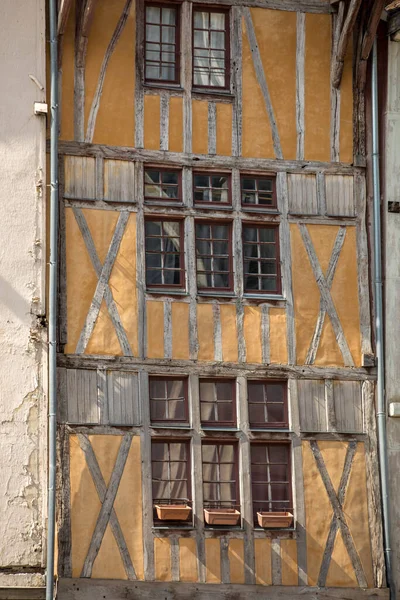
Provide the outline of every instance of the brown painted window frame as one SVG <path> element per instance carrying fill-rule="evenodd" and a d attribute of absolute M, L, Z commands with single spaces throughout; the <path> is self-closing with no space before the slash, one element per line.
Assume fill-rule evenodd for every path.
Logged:
<path fill-rule="evenodd" d="M 144 3 L 144 34 L 143 42 L 144 46 L 143 53 L 144 62 L 143 69 L 143 80 L 145 85 L 148 84 L 160 86 L 167 85 L 179 85 L 181 77 L 180 75 L 181 67 L 181 50 L 180 46 L 181 38 L 181 3 L 172 1 L 166 2 L 153 2 L 149 1 Z M 176 9 L 175 40 L 175 75 L 174 79 L 152 79 L 146 77 L 146 47 L 147 43 L 146 34 L 146 25 L 151 24 L 146 21 L 146 8 L 149 7 L 172 8 Z M 162 43 L 160 39 L 160 57 L 162 52 Z M 161 59 L 159 63 L 160 66 L 162 64 Z"/>
<path fill-rule="evenodd" d="M 161 167 L 157 165 L 146 165 L 143 170 L 143 195 L 145 204 L 158 205 L 173 205 L 177 204 L 181 205 L 183 204 L 182 193 L 182 170 L 173 168 L 169 169 L 168 167 L 164 166 Z M 147 185 L 145 179 L 146 171 L 157 171 L 161 173 L 172 173 L 178 175 L 178 198 L 166 198 L 158 197 L 160 198 L 145 195 L 145 186 Z M 164 184 L 160 183 L 154 185 L 159 185 L 160 187 Z M 172 185 L 171 183 L 166 185 Z"/>
<path fill-rule="evenodd" d="M 226 501 L 206 501 L 204 497 L 204 483 L 222 483 L 219 481 L 204 481 L 203 468 L 204 463 L 203 456 L 203 447 L 206 445 L 216 445 L 220 446 L 225 445 L 230 445 L 234 447 L 234 464 L 236 504 L 231 503 L 231 506 L 225 508 L 236 508 L 240 513 L 241 509 L 240 485 L 239 480 L 239 456 L 240 448 L 238 439 L 232 439 L 207 438 L 203 440 L 201 445 L 202 451 L 201 459 L 202 463 L 202 490 L 203 504 L 204 508 L 221 508 L 217 505 Z M 233 529 L 230 525 L 227 529 Z M 206 523 L 204 527 L 209 527 Z M 208 464 L 216 464 L 214 463 L 205 463 Z M 217 526 L 221 528 L 225 526 Z"/>
<path fill-rule="evenodd" d="M 192 88 L 194 91 L 199 90 L 206 90 L 212 93 L 213 91 L 230 92 L 230 87 L 231 45 L 230 34 L 230 22 L 231 18 L 230 9 L 222 6 L 209 6 L 205 4 L 201 5 L 194 4 L 192 11 L 192 30 L 191 34 L 192 50 Z M 209 86 L 194 84 L 194 17 L 196 10 L 203 12 L 216 13 L 225 14 L 225 26 L 224 30 L 225 34 L 225 49 L 224 47 L 225 55 L 224 59 L 225 73 L 225 86 Z"/>
<path fill-rule="evenodd" d="M 184 241 L 184 217 L 167 217 L 164 215 L 149 214 L 145 215 L 144 224 L 151 221 L 174 222 L 179 222 L 180 240 L 180 251 L 179 253 L 181 266 L 179 270 L 180 276 L 180 280 L 179 284 L 172 284 L 168 283 L 160 284 L 149 284 L 147 280 L 147 268 L 146 231 L 144 232 L 145 250 L 145 272 L 146 290 L 180 290 L 180 291 L 185 289 L 185 264 Z"/>
<path fill-rule="evenodd" d="M 233 223 L 232 221 L 217 219 L 201 219 L 197 218 L 194 222 L 195 244 L 196 279 L 196 284 L 198 292 L 203 293 L 214 293 L 232 292 L 234 288 L 233 263 L 233 249 L 232 245 L 233 239 Z M 228 258 L 229 264 L 229 270 L 228 274 L 229 280 L 229 287 L 199 287 L 197 280 L 198 271 L 197 268 L 197 251 L 196 244 L 197 240 L 196 229 L 196 224 L 212 225 L 228 225 L 228 248 L 229 254 Z"/>
<path fill-rule="evenodd" d="M 248 405 L 249 425 L 251 430 L 264 429 L 289 429 L 288 395 L 288 386 L 287 381 L 283 380 L 265 379 L 247 379 L 247 399 Z M 266 385 L 278 384 L 282 384 L 283 394 L 284 416 L 286 420 L 276 423 L 267 422 L 259 423 L 250 422 L 250 404 L 260 405 L 265 406 L 266 403 L 250 402 L 249 384 L 255 383 Z"/>
<path fill-rule="evenodd" d="M 258 229 L 271 229 L 275 231 L 276 260 L 276 277 L 277 285 L 275 290 L 262 290 L 246 288 L 246 274 L 245 267 L 246 259 L 243 252 L 242 266 L 243 270 L 243 287 L 245 295 L 255 295 L 259 296 L 274 295 L 282 295 L 281 265 L 280 262 L 280 224 L 278 223 L 248 221 L 242 221 L 242 227 L 241 231 L 242 241 L 242 247 L 243 249 L 245 244 L 244 235 L 244 230 L 246 227 L 250 227 Z M 259 273 L 254 276 L 260 277 Z"/>
<path fill-rule="evenodd" d="M 192 185 L 193 203 L 195 207 L 202 208 L 208 208 L 216 210 L 220 209 L 224 210 L 228 209 L 232 209 L 232 191 L 231 176 L 231 172 L 217 171 L 208 171 L 194 170 L 192 174 Z M 228 202 L 197 201 L 195 199 L 195 177 L 198 176 L 205 176 L 209 177 L 218 176 L 226 177 L 228 185 Z M 210 187 L 206 189 L 220 189 Z"/>
<path fill-rule="evenodd" d="M 284 446 L 287 448 L 288 464 L 288 479 L 285 483 L 288 487 L 288 501 L 274 501 L 275 502 L 285 502 L 287 506 L 286 510 L 293 514 L 294 507 L 293 506 L 293 493 L 292 470 L 292 444 L 290 441 L 278 440 L 259 440 L 250 442 L 250 477 L 251 485 L 252 505 L 254 525 L 255 528 L 259 528 L 257 517 L 257 512 L 260 510 L 257 506 L 257 501 L 254 500 L 253 488 L 254 484 L 253 479 L 253 473 L 252 469 L 253 465 L 252 452 L 252 448 L 256 446 Z M 271 511 L 267 510 L 264 512 L 279 512 L 283 509 L 279 509 L 279 511 Z M 269 502 L 271 505 L 273 501 L 267 500 L 262 502 L 264 503 Z M 263 485 L 268 485 L 268 482 Z"/>
<path fill-rule="evenodd" d="M 165 375 L 149 375 L 149 397 L 150 419 L 152 425 L 162 424 L 189 424 L 188 392 L 188 376 L 172 375 L 171 376 Z M 176 419 L 171 418 L 167 419 L 153 419 L 151 415 L 152 403 L 152 399 L 150 393 L 150 381 L 156 379 L 162 381 L 183 381 L 184 399 L 183 405 L 184 407 L 184 418 L 180 419 Z M 165 400 L 166 404 L 169 400 Z"/>
<path fill-rule="evenodd" d="M 221 382 L 226 383 L 230 383 L 232 390 L 232 421 L 211 421 L 201 420 L 201 425 L 218 429 L 218 427 L 230 427 L 235 428 L 237 427 L 236 388 L 236 378 L 208 377 L 203 377 L 199 376 L 199 392 L 200 414 L 201 419 L 201 404 L 202 404 L 200 392 L 200 383 L 203 382 L 217 383 Z M 211 404 L 208 401 L 207 404 Z"/>
<path fill-rule="evenodd" d="M 241 172 L 240 175 L 240 188 L 241 206 L 243 211 L 247 211 L 252 212 L 252 211 L 261 212 L 268 212 L 270 211 L 276 213 L 277 211 L 277 203 L 276 180 L 276 174 L 267 173 Z M 256 181 L 260 179 L 271 179 L 272 183 L 272 205 L 248 204 L 243 202 L 243 179 L 255 179 Z"/>
<path fill-rule="evenodd" d="M 151 478 L 152 494 L 153 516 L 153 522 L 155 526 L 163 526 L 177 528 L 184 528 L 193 524 L 193 510 L 188 521 L 170 522 L 162 521 L 157 518 L 156 511 L 154 507 L 155 503 L 166 504 L 175 504 L 177 501 L 186 500 L 188 505 L 192 507 L 192 487 L 191 448 L 191 439 L 179 437 L 163 438 L 159 438 L 151 439 L 150 460 L 151 458 Z M 186 456 L 186 464 L 187 486 L 188 498 L 170 498 L 168 503 L 163 499 L 154 498 L 153 493 L 153 462 L 168 462 L 166 461 L 153 461 L 152 454 L 152 449 L 153 445 L 158 443 L 169 444 L 183 444 L 187 447 Z M 168 481 L 177 481 L 172 479 Z"/>

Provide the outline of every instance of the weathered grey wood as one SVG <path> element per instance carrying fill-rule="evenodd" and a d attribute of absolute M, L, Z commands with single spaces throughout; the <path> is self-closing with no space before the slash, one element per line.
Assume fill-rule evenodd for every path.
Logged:
<path fill-rule="evenodd" d="M 67 386 L 68 406 L 71 401 L 71 413 L 75 416 L 77 412 L 77 423 L 81 423 L 96 424 L 100 422 L 99 417 L 97 397 L 97 375 L 96 371 L 84 370 L 76 370 L 74 376 L 72 390 L 69 389 L 68 383 L 71 379 L 67 378 Z M 75 392 L 76 398 L 72 397 Z M 74 422 L 69 418 L 68 421 Z M 68 409 L 68 418 L 70 412 Z"/>
<path fill-rule="evenodd" d="M 369 257 L 366 224 L 366 183 L 365 178 L 358 173 L 355 173 L 354 190 L 356 197 L 355 204 L 358 217 L 357 228 L 357 255 L 358 277 L 359 307 L 361 338 L 361 352 L 366 355 L 372 354 L 371 331 L 370 291 L 369 286 Z"/>
<path fill-rule="evenodd" d="M 76 7 L 75 49 L 74 56 L 74 139 L 80 141 L 84 141 L 85 103 L 85 76 L 86 60 L 89 32 L 93 14 L 95 0 L 76 0 Z"/>
<path fill-rule="evenodd" d="M 334 513 L 332 518 L 330 527 L 318 578 L 318 586 L 323 587 L 325 586 L 330 564 L 331 562 L 334 546 L 339 525 L 338 519 Z M 341 508 L 343 506 L 346 490 L 353 461 L 357 446 L 357 442 L 350 442 L 347 447 L 345 461 L 343 470 L 338 490 L 337 499 Z"/>
<path fill-rule="evenodd" d="M 127 433 L 122 440 L 116 463 L 107 488 L 93 449 L 87 436 L 83 434 L 78 434 L 79 443 L 85 455 L 86 461 L 102 506 L 96 525 L 88 552 L 82 571 L 81 577 L 90 577 L 94 561 L 98 553 L 106 527 L 109 521 L 127 576 L 129 580 L 135 580 L 136 576 L 127 545 L 115 511 L 113 505 L 128 453 L 130 448 L 132 437 Z"/>
<path fill-rule="evenodd" d="M 104 159 L 101 157 L 96 157 L 96 174 L 95 172 L 96 180 L 96 200 L 103 200 L 104 194 Z"/>
<path fill-rule="evenodd" d="M 13 587 L 4 587 L 0 588 L 0 600 L 44 600 L 46 597 L 46 588 L 42 587 Z"/>
<path fill-rule="evenodd" d="M 101 307 L 101 303 L 105 294 L 109 279 L 127 223 L 130 214 L 125 211 L 120 213 L 119 217 L 107 255 L 106 259 L 102 267 L 94 296 L 86 318 L 84 326 L 77 344 L 76 353 L 80 354 L 84 352 L 93 330 Z"/>
<path fill-rule="evenodd" d="M 242 9 L 238 6 L 233 6 L 231 10 L 231 52 L 232 74 L 232 86 L 234 94 L 232 121 L 232 155 L 237 157 L 241 156 L 242 150 Z"/>
<path fill-rule="evenodd" d="M 108 487 L 103 497 L 101 508 L 81 573 L 81 577 L 90 577 L 92 572 L 93 565 L 99 551 L 107 525 L 109 523 L 119 485 L 125 466 L 132 440 L 131 434 L 126 434 L 122 440 L 114 468 L 110 478 Z M 129 554 L 127 550 L 123 554 L 120 549 L 122 559 L 126 568 L 125 560 Z M 79 440 L 82 446 L 87 447 L 85 443 L 87 439 L 81 439 L 85 437 L 80 435 Z M 137 578 L 132 574 L 133 566 L 131 562 L 128 578 Z M 113 526 L 110 522 L 117 544 L 121 541 L 115 534 Z M 87 458 L 88 456 L 84 448 L 82 448 Z M 98 484 L 100 483 L 95 484 L 99 494 Z"/>
<path fill-rule="evenodd" d="M 184 121 L 183 136 L 183 151 L 186 153 L 192 153 L 192 98 L 191 94 L 192 84 L 192 43 L 191 36 L 181 36 L 181 49 L 182 65 L 181 69 L 182 85 L 184 90 L 183 101 L 183 117 Z M 192 30 L 192 3 L 187 1 L 183 1 L 181 11 L 181 25 L 182 31 L 188 32 Z"/>
<path fill-rule="evenodd" d="M 357 580 L 359 586 L 365 588 L 368 586 L 360 559 L 356 549 L 350 532 L 347 523 L 340 500 L 336 494 L 317 442 L 311 440 L 310 445 L 312 451 L 319 471 L 330 501 L 334 513 L 334 517 L 340 528 L 343 541 L 351 561 Z"/>
<path fill-rule="evenodd" d="M 386 579 L 385 563 L 383 549 L 382 513 L 381 502 L 381 493 L 378 462 L 376 457 L 378 456 L 378 449 L 376 427 L 375 402 L 374 394 L 375 390 L 373 382 L 364 381 L 362 385 L 362 389 L 364 412 L 364 427 L 368 435 L 365 458 L 366 462 L 366 473 L 369 527 L 371 543 L 371 549 L 374 578 L 374 586 L 379 587 L 385 585 Z"/>
<path fill-rule="evenodd" d="M 58 164 L 59 190 L 58 194 L 59 204 L 59 228 L 58 251 L 59 260 L 58 281 L 58 351 L 62 351 L 68 340 L 67 288 L 66 261 L 66 221 L 65 212 L 64 189 L 65 182 L 64 179 L 64 158 L 59 156 Z"/>
<path fill-rule="evenodd" d="M 301 431 L 323 432 L 327 430 L 326 412 L 325 403 L 325 388 L 323 380 L 310 380 L 297 381 L 297 390 L 299 406 Z"/>
<path fill-rule="evenodd" d="M 327 312 L 330 318 L 335 335 L 337 341 L 344 360 L 345 366 L 354 366 L 354 362 L 349 348 L 335 307 L 331 296 L 330 291 L 316 255 L 312 241 L 307 228 L 304 224 L 299 224 L 299 227 L 305 248 L 307 252 L 321 296 L 325 304 Z"/>
<path fill-rule="evenodd" d="M 354 174 L 354 172 L 364 172 L 364 167 L 354 167 L 346 163 L 338 163 L 311 161 L 283 160 L 229 156 L 209 156 L 192 154 L 186 149 L 184 153 L 166 152 L 159 150 L 144 150 L 143 146 L 130 147 L 93 144 L 82 142 L 59 140 L 59 154 L 64 155 L 87 156 L 100 156 L 113 159 L 142 161 L 146 163 L 163 163 L 167 165 L 186 166 L 195 166 L 199 169 L 216 168 L 238 168 L 243 171 L 256 169 L 277 172 L 290 172 L 315 173 L 319 171 L 334 174 Z M 139 109 L 136 104 L 136 111 Z"/>
<path fill-rule="evenodd" d="M 288 177 L 289 201 L 289 212 L 293 214 L 310 215 L 314 215 L 318 214 L 317 190 L 316 177 L 311 174 L 289 174 Z"/>
<path fill-rule="evenodd" d="M 183 374 L 192 373 L 199 373 L 205 376 L 222 375 L 230 376 L 243 375 L 250 373 L 261 374 L 267 378 L 285 378 L 290 376 L 299 380 L 322 379 L 333 379 L 361 381 L 369 380 L 376 381 L 376 368 L 364 368 L 320 367 L 304 365 L 269 365 L 268 369 L 263 365 L 241 363 L 241 364 L 226 362 L 208 362 L 204 364 L 197 364 L 190 360 L 176 360 L 174 362 L 174 368 Z M 136 371 L 140 368 L 151 373 L 159 372 L 164 373 L 171 369 L 171 362 L 165 359 L 133 358 L 119 356 L 89 355 L 72 355 L 58 354 L 57 359 L 58 366 L 70 368 L 90 368 L 94 369 L 101 368 L 126 371 Z"/>
<path fill-rule="evenodd" d="M 67 418 L 73 423 L 79 423 L 78 401 L 77 378 L 77 369 L 67 369 L 66 374 L 66 392 L 67 414 Z"/>
<path fill-rule="evenodd" d="M 67 420 L 68 409 L 67 400 L 67 390 L 66 369 L 58 367 L 57 370 L 57 423 L 65 423 Z"/>
<path fill-rule="evenodd" d="M 293 432 L 292 443 L 292 480 L 293 498 L 295 510 L 294 514 L 297 532 L 297 545 L 298 579 L 299 585 L 308 585 L 307 564 L 307 550 L 306 527 L 306 521 L 304 495 L 303 462 L 301 433 L 300 426 L 299 399 L 297 391 L 297 382 L 293 379 L 288 379 L 288 394 L 290 422 L 290 427 Z"/>
<path fill-rule="evenodd" d="M 221 575 L 221 580 L 222 584 L 230 584 L 230 566 L 228 554 L 228 538 L 224 536 L 220 538 L 220 553 Z"/>
<path fill-rule="evenodd" d="M 340 139 L 340 110 L 341 106 L 340 95 L 340 90 L 332 84 L 331 89 L 331 160 L 335 162 L 339 161 Z M 341 0 L 338 6 L 338 11 L 336 15 L 333 15 L 332 55 L 332 60 L 336 56 L 341 32 L 343 27 L 344 14 L 345 4 L 344 0 Z"/>
<path fill-rule="evenodd" d="M 119 313 L 107 280 L 104 287 L 104 297 L 110 317 L 115 329 L 117 337 L 124 355 L 128 356 L 132 356 L 132 352 L 127 335 L 120 319 Z M 83 238 L 93 266 L 99 281 L 105 265 L 102 265 L 98 257 L 91 233 L 89 229 L 85 218 L 81 209 L 74 207 L 73 209 L 75 217 Z M 88 338 L 82 351 L 83 352 L 89 339 Z M 102 300 L 99 296 L 99 308 Z M 114 234 L 114 237 L 117 232 L 117 227 Z M 122 238 L 123 232 L 121 232 L 121 240 Z M 128 217 L 128 213 L 124 213 Z M 98 317 L 96 313 L 95 319 Z M 110 271 L 111 274 L 112 265 Z M 116 256 L 115 254 L 114 261 Z"/>
<path fill-rule="evenodd" d="M 330 380 L 325 380 L 325 398 L 326 416 L 327 430 L 329 431 L 336 432 L 338 429 L 337 422 L 335 406 L 333 386 L 335 384 Z M 352 382 L 345 382 L 348 383 L 354 383 Z M 341 430 L 340 426 L 339 430 Z"/>
<path fill-rule="evenodd" d="M 93 600 L 93 596 L 110 600 L 189 600 L 217 600 L 263 600 L 267 597 L 271 600 L 291 600 L 298 596 L 305 600 L 369 600 L 389 600 L 389 592 L 387 588 L 371 588 L 367 589 L 351 588 L 322 588 L 299 586 L 292 587 L 288 586 L 264 587 L 264 586 L 199 584 L 164 582 L 133 582 L 95 579 L 89 580 L 61 578 L 58 588 L 60 600 Z"/>
<path fill-rule="evenodd" d="M 282 575 L 281 552 L 280 538 L 276 538 L 272 539 L 271 546 L 271 551 L 272 573 L 272 583 L 274 586 L 278 586 L 282 585 Z"/>
<path fill-rule="evenodd" d="M 357 89 L 364 90 L 367 72 L 367 63 L 375 38 L 379 23 L 380 23 L 381 16 L 387 2 L 386 0 L 375 0 L 373 6 L 370 10 L 369 19 L 365 33 L 364 33 L 360 59 L 357 71 Z"/>
<path fill-rule="evenodd" d="M 180 578 L 180 554 L 179 539 L 177 535 L 170 535 L 171 553 L 171 579 L 175 582 L 179 582 Z"/>
<path fill-rule="evenodd" d="M 144 92 L 143 88 L 144 74 L 144 60 L 135 60 L 135 134 L 135 148 L 143 148 L 144 144 Z M 136 27 L 135 36 L 136 34 L 135 55 L 137 57 L 144 57 L 144 30 L 145 32 L 144 17 L 145 13 L 144 8 L 144 0 L 136 0 L 136 8 L 135 13 Z"/>
<path fill-rule="evenodd" d="M 197 304 L 196 267 L 196 261 L 194 219 L 190 217 L 185 220 L 185 242 L 186 254 L 185 258 L 186 264 L 185 264 L 187 276 L 186 283 L 190 299 L 189 310 L 189 354 L 191 359 L 196 360 L 198 352 L 197 314 Z M 184 173 L 184 177 L 188 174 Z"/>
<path fill-rule="evenodd" d="M 172 359 L 172 303 L 171 298 L 163 302 L 164 308 L 164 355 L 166 359 Z"/>
<path fill-rule="evenodd" d="M 126 0 L 126 2 L 120 18 L 114 31 L 106 51 L 100 70 L 99 77 L 92 103 L 89 115 L 85 139 L 86 142 L 91 142 L 93 139 L 95 129 L 97 114 L 99 109 L 101 97 L 103 89 L 105 77 L 109 61 L 113 53 L 127 21 L 132 3 L 132 0 Z"/>
<path fill-rule="evenodd" d="M 296 117 L 297 139 L 297 153 L 296 155 L 298 160 L 303 160 L 304 158 L 305 121 L 305 12 L 297 12 L 297 33 L 296 56 Z"/>
<path fill-rule="evenodd" d="M 283 155 L 281 145 L 276 119 L 270 96 L 261 56 L 256 37 L 251 14 L 249 7 L 244 7 L 243 12 L 249 44 L 251 49 L 254 67 L 256 74 L 264 99 L 267 114 L 269 118 L 275 155 L 277 159 L 283 159 Z"/>
<path fill-rule="evenodd" d="M 97 396 L 99 408 L 99 419 L 101 424 L 109 425 L 108 399 L 107 392 L 107 372 L 103 369 L 97 369 Z"/>
<path fill-rule="evenodd" d="M 71 550 L 72 540 L 71 517 L 70 469 L 70 436 L 65 425 L 58 428 L 57 465 L 56 475 L 57 477 L 57 499 L 58 551 L 58 572 L 61 576 L 68 577 L 72 577 L 72 555 Z"/>
<path fill-rule="evenodd" d="M 265 365 L 270 363 L 270 328 L 269 309 L 269 305 L 263 304 L 261 308 L 261 319 L 262 351 L 262 361 Z"/>
<path fill-rule="evenodd" d="M 344 65 L 344 61 L 347 50 L 348 43 L 354 26 L 355 24 L 359 9 L 361 5 L 361 0 L 351 0 L 340 36 L 338 43 L 336 52 L 332 62 L 332 85 L 336 88 L 340 86 Z"/>
<path fill-rule="evenodd" d="M 79 156 L 64 156 L 64 197 L 89 200 L 94 200 L 96 197 L 96 178 L 95 174 L 96 162 L 94 158 Z"/>
<path fill-rule="evenodd" d="M 169 103 L 169 95 L 165 92 L 160 94 L 160 150 L 168 151 L 169 147 L 169 112 L 170 108 Z"/>
<path fill-rule="evenodd" d="M 361 382 L 356 382 L 352 381 L 342 382 L 337 381 L 333 383 L 333 396 L 337 427 L 338 432 L 364 433 L 363 420 L 363 409 L 361 389 Z"/>
<path fill-rule="evenodd" d="M 319 346 L 326 314 L 327 311 L 326 304 L 321 296 L 320 302 L 320 306 L 316 326 L 314 332 L 308 351 L 306 359 L 306 364 L 313 364 L 315 361 Z M 344 242 L 346 234 L 346 228 L 341 227 L 338 232 L 328 267 L 326 278 L 326 283 L 329 290 L 331 289 L 339 258 Z"/>
<path fill-rule="evenodd" d="M 72 0 L 61 0 L 58 10 L 58 16 L 57 31 L 58 35 L 63 35 L 67 24 L 70 11 L 72 4 Z"/>
<path fill-rule="evenodd" d="M 137 374 L 126 372 L 107 371 L 107 402 L 109 421 L 110 425 L 136 426 L 141 425 Z"/>
<path fill-rule="evenodd" d="M 208 105 L 208 155 L 216 155 L 216 125 L 217 127 L 216 118 L 217 118 L 216 111 L 216 102 L 209 102 Z"/>
<path fill-rule="evenodd" d="M 144 219 L 143 204 L 144 206 L 143 181 L 143 163 L 137 163 L 135 180 L 136 198 L 138 206 L 138 210 L 136 222 L 136 273 L 137 295 L 137 311 L 138 333 L 138 346 L 139 356 L 143 359 L 146 355 L 146 345 L 147 337 L 146 332 L 147 324 L 147 320 L 145 300 L 146 280 L 145 273 L 145 242 Z"/>
<path fill-rule="evenodd" d="M 333 175 L 326 174 L 325 178 L 326 188 L 326 200 L 327 214 L 330 216 L 355 216 L 354 193 L 354 180 L 353 176 Z"/>
<path fill-rule="evenodd" d="M 277 173 L 277 193 L 278 209 L 281 213 L 280 238 L 280 250 L 283 293 L 286 299 L 287 338 L 288 363 L 293 366 L 296 362 L 296 350 L 295 325 L 292 280 L 292 268 L 291 253 L 290 230 L 287 218 L 289 206 L 287 177 L 286 173 Z"/>
<path fill-rule="evenodd" d="M 220 306 L 218 302 L 213 302 L 212 308 L 213 308 L 214 332 L 214 357 L 215 361 L 222 361 L 223 357 L 222 356 L 222 332 L 221 325 Z"/>
<path fill-rule="evenodd" d="M 317 197 L 318 205 L 318 212 L 323 218 L 326 214 L 326 203 L 325 180 L 325 174 L 322 172 L 317 172 L 316 175 Z"/>
<path fill-rule="evenodd" d="M 104 200 L 108 200 L 114 202 L 135 202 L 135 173 L 134 164 L 132 161 L 104 160 L 104 190 L 103 194 Z"/>

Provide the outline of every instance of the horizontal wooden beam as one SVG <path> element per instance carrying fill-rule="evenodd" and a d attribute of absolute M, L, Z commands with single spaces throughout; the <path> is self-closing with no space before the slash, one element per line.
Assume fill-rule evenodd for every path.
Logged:
<path fill-rule="evenodd" d="M 95 598 L 103 598 L 117 600 L 188 600 L 218 600 L 263 600 L 267 597 L 271 600 L 291 600 L 299 595 L 304 600 L 356 600 L 389 600 L 389 591 L 385 588 L 362 589 L 358 588 L 322 588 L 298 586 L 299 587 L 273 586 L 268 587 L 251 585 L 207 584 L 192 584 L 176 582 L 166 583 L 144 582 L 135 582 L 93 579 L 60 579 L 58 586 L 58 600 L 91 600 Z"/>
<path fill-rule="evenodd" d="M 363 0 L 351 0 L 343 27 L 339 40 L 336 53 L 333 59 L 332 70 L 332 84 L 336 89 L 340 86 L 344 65 L 344 61 L 350 37 L 354 27 L 361 4 Z"/>
<path fill-rule="evenodd" d="M 312 161 L 261 159 L 225 156 L 213 156 L 167 152 L 159 150 L 153 150 L 139 149 L 131 147 L 113 146 L 71 141 L 63 141 L 59 140 L 59 155 L 66 155 L 95 157 L 118 160 L 127 160 L 151 163 L 161 163 L 165 165 L 174 165 L 179 167 L 208 168 L 214 167 L 231 169 L 236 168 L 243 170 L 268 170 L 276 172 L 298 172 L 305 173 L 322 172 L 334 174 L 352 174 L 358 170 L 363 173 L 364 167 L 354 167 L 345 163 L 335 163 Z"/>
<path fill-rule="evenodd" d="M 208 362 L 203 364 L 187 360 L 153 359 L 142 359 L 127 357 L 121 357 L 97 355 L 69 355 L 59 354 L 57 361 L 59 367 L 86 369 L 104 368 L 112 370 L 133 371 L 143 370 L 149 372 L 168 372 L 175 368 L 177 372 L 186 373 L 196 373 L 205 376 L 225 375 L 242 376 L 253 374 L 274 378 L 320 379 L 351 380 L 355 381 L 376 380 L 376 369 L 321 367 L 306 365 L 296 366 L 252 364 L 248 363 Z"/>
<path fill-rule="evenodd" d="M 44 600 L 46 596 L 46 592 L 45 588 L 23 587 L 0 587 L 0 600 Z"/>

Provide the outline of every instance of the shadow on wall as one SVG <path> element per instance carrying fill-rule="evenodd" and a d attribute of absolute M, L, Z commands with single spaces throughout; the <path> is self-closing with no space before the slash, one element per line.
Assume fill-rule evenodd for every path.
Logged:
<path fill-rule="evenodd" d="M 29 302 L 22 297 L 11 285 L 0 276 L 0 305 L 5 307 L 18 318 L 18 320 L 22 322 L 26 320 L 26 316 L 30 314 L 31 311 Z"/>

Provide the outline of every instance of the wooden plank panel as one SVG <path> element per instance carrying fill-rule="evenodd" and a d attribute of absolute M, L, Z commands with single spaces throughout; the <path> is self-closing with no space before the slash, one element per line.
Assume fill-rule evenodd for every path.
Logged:
<path fill-rule="evenodd" d="M 256 583 L 262 585 L 272 585 L 271 554 L 271 539 L 254 539 L 255 551 L 255 571 Z"/>
<path fill-rule="evenodd" d="M 164 302 L 148 301 L 146 302 L 147 318 L 147 358 L 164 358 Z"/>
<path fill-rule="evenodd" d="M 171 543 L 169 538 L 155 538 L 154 541 L 155 572 L 155 579 L 158 581 L 171 581 Z"/>
<path fill-rule="evenodd" d="M 335 411 L 337 432 L 350 432 L 363 433 L 363 411 L 361 387 L 361 383 L 353 381 L 344 382 L 338 381 L 333 383 L 333 395 Z"/>
<path fill-rule="evenodd" d="M 230 539 L 228 547 L 228 556 L 230 568 L 230 582 L 232 583 L 241 584 L 245 583 L 244 554 L 244 543 L 243 539 Z"/>
<path fill-rule="evenodd" d="M 134 183 L 134 163 L 129 161 L 112 160 L 106 159 L 104 162 L 104 199 L 116 202 L 135 202 Z"/>
<path fill-rule="evenodd" d="M 246 306 L 244 313 L 244 335 L 246 347 L 246 362 L 253 363 L 261 363 L 262 361 L 261 326 L 261 309 L 258 307 L 252 307 Z"/>
<path fill-rule="evenodd" d="M 300 418 L 300 425 L 301 431 L 316 432 L 326 431 L 325 389 L 323 380 L 312 380 L 304 381 L 298 380 L 297 385 L 299 402 Z"/>
<path fill-rule="evenodd" d="M 132 373 L 124 372 L 109 371 L 107 374 L 107 389 L 108 403 L 109 423 L 115 425 L 134 426 L 140 424 L 140 411 L 139 404 L 137 375 Z"/>
<path fill-rule="evenodd" d="M 288 176 L 289 200 L 289 213 L 305 215 L 318 214 L 317 192 L 316 179 L 316 175 L 290 174 Z"/>
<path fill-rule="evenodd" d="M 99 423 L 99 418 L 97 396 L 97 376 L 95 370 L 73 369 L 66 370 L 66 376 L 68 411 L 68 421 L 72 423 Z"/>
<path fill-rule="evenodd" d="M 210 539 L 205 540 L 206 568 L 206 583 L 221 583 L 221 548 L 219 539 Z"/>
<path fill-rule="evenodd" d="M 96 198 L 96 189 L 95 172 L 96 162 L 95 158 L 75 156 L 64 156 L 64 196 L 67 198 L 93 200 Z"/>
<path fill-rule="evenodd" d="M 354 178 L 350 175 L 326 175 L 325 179 L 326 185 L 326 208 L 328 216 L 355 216 L 354 189 Z"/>

